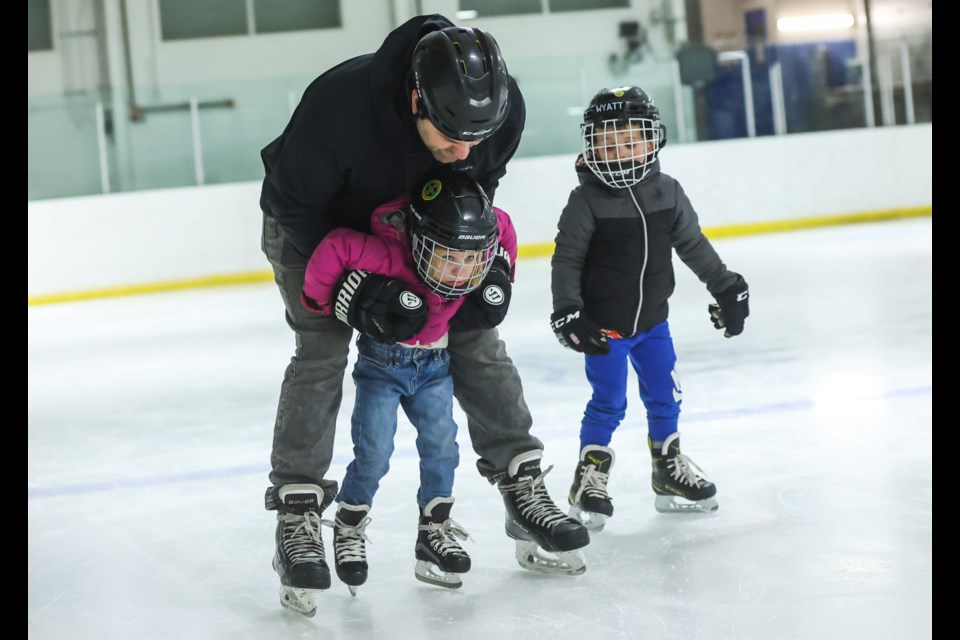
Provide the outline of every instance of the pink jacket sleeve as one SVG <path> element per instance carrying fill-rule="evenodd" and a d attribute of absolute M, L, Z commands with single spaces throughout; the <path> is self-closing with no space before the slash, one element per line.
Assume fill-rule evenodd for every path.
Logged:
<path fill-rule="evenodd" d="M 514 281 L 515 264 L 517 259 L 518 243 L 517 235 L 510 216 L 504 211 L 495 206 L 493 208 L 498 217 L 499 229 L 500 234 L 499 239 L 500 252 L 501 254 L 505 251 L 508 256 L 511 269 L 511 282 Z"/>
<path fill-rule="evenodd" d="M 405 195 L 376 208 L 371 216 L 372 235 L 343 227 L 335 229 L 325 236 L 309 259 L 305 275 L 304 287 L 301 296 L 301 302 L 308 311 L 331 316 L 336 285 L 347 271 L 359 269 L 391 277 L 397 277 L 409 280 L 411 275 L 405 265 L 409 252 L 400 241 L 400 232 L 381 220 L 382 214 L 400 209 L 409 201 Z M 317 303 L 317 307 L 307 302 L 306 296 Z"/>

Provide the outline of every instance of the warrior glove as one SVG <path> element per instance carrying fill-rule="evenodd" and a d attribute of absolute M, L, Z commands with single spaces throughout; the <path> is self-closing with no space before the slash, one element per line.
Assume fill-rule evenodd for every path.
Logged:
<path fill-rule="evenodd" d="M 494 260 L 486 276 L 477 289 L 467 294 L 462 305 L 450 321 L 450 330 L 459 332 L 480 329 L 491 329 L 499 325 L 505 317 L 509 306 L 512 291 L 509 262 L 499 255 Z"/>
<path fill-rule="evenodd" d="M 421 297 L 406 289 L 402 281 L 360 270 L 348 271 L 335 288 L 334 314 L 338 319 L 364 334 L 388 344 L 408 340 L 422 330 L 427 320 L 427 306 Z"/>

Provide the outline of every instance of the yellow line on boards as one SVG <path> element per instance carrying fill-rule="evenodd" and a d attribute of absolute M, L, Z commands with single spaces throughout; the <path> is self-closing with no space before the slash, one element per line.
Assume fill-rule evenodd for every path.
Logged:
<path fill-rule="evenodd" d="M 932 206 L 927 206 L 852 214 L 824 216 L 785 220 L 738 224 L 703 228 L 704 233 L 708 238 L 712 239 L 809 229 L 828 226 L 885 221 L 918 217 L 927 217 L 932 215 Z M 521 245 L 518 249 L 518 257 L 525 258 L 553 256 L 554 242 Z"/>
<path fill-rule="evenodd" d="M 812 217 L 797 219 L 739 224 L 713 228 L 704 228 L 704 234 L 711 239 L 809 229 L 828 226 L 885 221 L 928 216 L 932 216 L 932 207 L 928 206 L 853 214 Z"/>
<path fill-rule="evenodd" d="M 269 270 L 162 281 L 133 285 L 118 286 L 59 293 L 28 296 L 28 306 L 33 306 L 180 290 L 273 281 L 273 271 Z M 712 239 L 809 229 L 828 226 L 885 221 L 909 218 L 932 216 L 932 206 L 926 206 L 851 214 L 812 217 L 796 219 L 738 224 L 703 228 L 705 235 Z M 548 257 L 553 254 L 554 242 L 524 244 L 518 247 L 518 258 Z"/>
<path fill-rule="evenodd" d="M 51 294 L 38 295 L 28 297 L 28 306 L 80 301 L 102 298 L 118 297 L 208 287 L 222 286 L 270 281 L 274 279 L 272 270 L 259 271 L 235 274 L 216 275 L 201 277 L 153 282 L 135 285 L 118 286 Z"/>

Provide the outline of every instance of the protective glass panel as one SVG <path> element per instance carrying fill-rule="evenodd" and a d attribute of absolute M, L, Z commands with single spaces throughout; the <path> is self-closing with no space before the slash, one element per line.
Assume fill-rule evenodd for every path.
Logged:
<path fill-rule="evenodd" d="M 28 0 L 28 51 L 37 51 L 52 50 L 52 26 L 50 5 L 49 0 Z"/>
<path fill-rule="evenodd" d="M 162 40 L 206 38 L 222 36 L 243 35 L 248 33 L 246 5 L 245 0 L 204 0 L 200 2 L 193 0 L 160 0 L 159 4 Z"/>
<path fill-rule="evenodd" d="M 550 12 L 582 11 L 586 10 L 610 8 L 629 8 L 630 4 L 629 0 L 548 0 L 548 4 Z"/>
<path fill-rule="evenodd" d="M 541 0 L 461 0 L 458 5 L 461 11 L 471 10 L 476 11 L 478 17 L 529 14 L 539 14 L 543 12 Z"/>
<path fill-rule="evenodd" d="M 254 0 L 255 32 L 260 33 L 270 33 L 301 30 L 327 28 L 337 28 L 342 26 L 339 0 L 285 0 L 279 3 L 275 0 Z"/>

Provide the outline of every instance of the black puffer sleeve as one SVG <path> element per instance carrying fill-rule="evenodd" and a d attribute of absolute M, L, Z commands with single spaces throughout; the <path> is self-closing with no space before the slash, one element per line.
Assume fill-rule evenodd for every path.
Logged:
<path fill-rule="evenodd" d="M 736 273 L 729 271 L 712 245 L 701 229 L 698 215 L 679 183 L 674 181 L 676 188 L 676 216 L 671 233 L 671 242 L 679 258 L 706 286 L 711 294 L 719 293 L 735 283 L 739 277 Z"/>
<path fill-rule="evenodd" d="M 581 292 L 581 277 L 585 264 L 591 239 L 596 228 L 595 216 L 590 206 L 577 188 L 572 191 L 558 221 L 558 232 L 555 239 L 555 249 L 551 261 L 551 285 L 554 311 L 569 306 L 584 307 Z"/>

